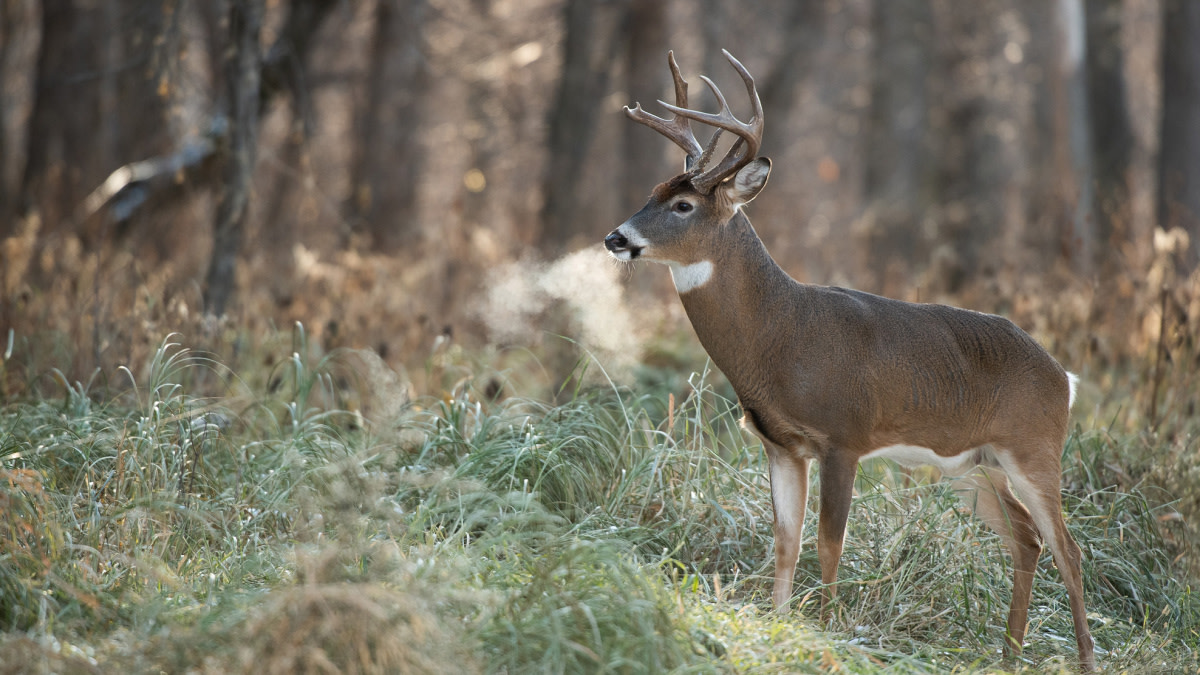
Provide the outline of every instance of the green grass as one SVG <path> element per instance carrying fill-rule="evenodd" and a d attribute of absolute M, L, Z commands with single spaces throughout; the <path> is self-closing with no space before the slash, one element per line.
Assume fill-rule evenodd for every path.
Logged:
<path fill-rule="evenodd" d="M 53 373 L 60 395 L 7 403 L 0 415 L 0 672 L 412 672 L 419 673 L 912 672 L 1070 671 L 1076 659 L 1065 591 L 1047 554 L 1040 564 L 1023 659 L 1004 661 L 999 654 L 1010 588 L 1010 563 L 995 535 L 961 511 L 947 486 L 876 462 L 863 465 L 831 624 L 818 621 L 819 571 L 809 525 L 790 612 L 770 610 L 772 516 L 761 448 L 737 427 L 737 410 L 710 373 L 693 374 L 673 396 L 651 387 L 644 394 L 607 386 L 566 389 L 555 403 L 515 397 L 494 399 L 488 383 L 507 376 L 480 369 L 437 398 L 417 399 L 381 421 L 355 414 L 338 359 L 309 360 L 301 333 L 271 372 L 240 377 L 213 360 L 166 341 L 139 381 L 128 369 L 81 385 Z M 1079 430 L 1064 449 L 1067 519 L 1085 554 L 1088 603 L 1100 664 L 1112 672 L 1200 672 L 1200 603 L 1192 558 L 1197 544 L 1163 477 L 1195 469 L 1196 458 L 1145 439 Z M 226 393 L 214 399 L 197 396 L 216 382 Z"/>

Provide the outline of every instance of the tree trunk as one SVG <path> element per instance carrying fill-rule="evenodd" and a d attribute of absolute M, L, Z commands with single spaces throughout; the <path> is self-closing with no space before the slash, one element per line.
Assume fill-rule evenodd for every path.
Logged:
<path fill-rule="evenodd" d="M 868 209 L 870 226 L 865 233 L 866 274 L 875 276 L 867 282 L 872 290 L 894 295 L 901 292 L 889 280 L 894 276 L 900 284 L 908 281 L 910 266 L 928 259 L 928 251 L 920 235 L 920 221 L 928 198 L 927 189 L 933 165 L 928 146 L 930 103 L 926 85 L 930 69 L 929 45 L 932 35 L 932 22 L 928 0 L 876 0 L 872 21 L 874 49 L 872 60 L 871 100 L 868 121 L 864 200 Z"/>
<path fill-rule="evenodd" d="M 403 246 L 419 233 L 417 218 L 419 180 L 422 160 L 421 137 L 423 126 L 423 107 L 431 81 L 423 43 L 427 8 L 427 1 L 378 0 L 369 57 L 364 105 L 360 111 L 356 155 L 352 168 L 350 209 L 354 229 L 366 236 L 374 250 L 391 251 Z"/>
<path fill-rule="evenodd" d="M 205 312 L 219 317 L 224 314 L 235 287 L 234 272 L 243 236 L 256 153 L 261 89 L 262 60 L 259 43 L 263 17 L 263 0 L 233 0 L 229 7 L 229 30 L 230 42 L 225 65 L 226 91 L 230 107 L 228 122 L 230 126 L 225 152 L 222 191 L 217 205 L 213 247 L 206 283 Z"/>
<path fill-rule="evenodd" d="M 8 235 L 9 223 L 11 217 L 9 197 L 11 191 L 8 179 L 10 154 L 8 150 L 8 120 L 10 116 L 7 101 L 0 100 L 0 242 Z M 7 96 L 8 66 L 14 40 L 12 27 L 16 14 L 16 8 L 4 0 L 0 0 L 0 94 Z"/>
<path fill-rule="evenodd" d="M 663 97 L 667 42 L 666 4 L 658 0 L 633 0 L 627 16 L 626 69 L 628 76 L 628 93 L 631 101 L 654 101 Z M 632 213 L 644 203 L 654 185 L 670 177 L 671 170 L 666 164 L 662 144 L 650 141 L 647 128 L 630 123 L 623 126 L 623 168 L 619 173 L 622 183 L 622 196 L 621 210 Z"/>
<path fill-rule="evenodd" d="M 1163 95 L 1157 211 L 1159 226 L 1165 228 L 1180 227 L 1190 234 L 1190 246 L 1182 258 L 1183 270 L 1190 271 L 1200 263 L 1200 3 L 1193 0 L 1166 0 L 1163 13 L 1164 24 L 1162 62 Z"/>
<path fill-rule="evenodd" d="M 1091 148 L 1094 186 L 1093 210 L 1096 244 L 1093 265 L 1102 279 L 1111 278 L 1119 268 L 1121 252 L 1125 244 L 1130 241 L 1131 211 L 1130 175 L 1132 168 L 1134 139 L 1124 72 L 1125 60 L 1121 40 L 1122 0 L 1088 0 L 1084 5 L 1086 21 L 1088 109 L 1090 113 Z"/>
<path fill-rule="evenodd" d="M 28 148 L 21 142 L 25 137 L 21 121 L 29 112 L 32 99 L 33 71 L 36 63 L 38 44 L 41 39 L 40 3 L 30 0 L 0 0 L 0 91 L 3 95 L 0 105 L 0 240 L 12 234 L 17 220 L 17 200 L 20 193 L 20 174 Z"/>
<path fill-rule="evenodd" d="M 935 155 L 938 161 L 931 203 L 936 205 L 936 247 L 931 256 L 931 284 L 936 291 L 956 293 L 968 282 L 993 277 L 1004 262 L 996 247 L 1002 232 L 1012 229 L 1012 209 L 1021 205 L 1024 196 L 1020 186 L 1023 152 L 1018 142 L 1019 101 L 1013 90 L 1020 85 L 1011 62 L 995 56 L 1002 53 L 1011 35 L 991 29 L 1005 13 L 1011 11 L 1010 3 L 991 0 L 963 3 L 948 0 L 931 1 L 938 69 L 932 98 L 940 101 L 930 125 L 940 130 Z"/>
<path fill-rule="evenodd" d="M 307 78 L 307 61 L 312 39 L 339 0 L 295 0 L 289 5 L 287 17 L 278 32 L 278 37 L 264 57 L 260 40 L 264 15 L 264 0 L 232 0 L 229 4 L 228 27 L 224 35 L 215 30 L 212 42 L 225 44 L 214 47 L 214 52 L 224 54 L 226 58 L 220 68 L 224 86 L 229 130 L 221 150 L 222 184 L 216 210 L 212 252 L 206 277 L 205 312 L 218 316 L 224 314 L 234 293 L 236 263 L 241 251 L 255 163 L 260 118 L 275 97 L 282 93 L 290 94 L 294 118 L 300 121 L 306 140 L 312 128 L 312 116 Z M 273 231 L 272 246 L 290 249 L 290 229 L 268 225 Z M 211 12 L 206 17 L 210 30 L 216 29 Z M 287 153 L 298 158 L 301 149 L 293 146 Z"/>
<path fill-rule="evenodd" d="M 22 210 L 39 212 L 44 232 L 55 232 L 68 219 L 71 204 L 79 203 L 92 185 L 99 180 L 103 170 L 93 153 L 97 122 L 101 117 L 97 67 L 103 63 L 103 40 L 89 39 L 88 32 L 91 27 L 100 23 L 101 12 L 93 8 L 81 9 L 71 0 L 44 0 L 42 8 L 42 43 L 38 59 L 34 102 L 29 125 L 29 143 L 22 187 Z"/>
<path fill-rule="evenodd" d="M 35 97 L 29 122 L 28 145 L 22 185 L 23 211 L 36 211 L 41 219 L 43 233 L 67 232 L 86 235 L 75 216 L 85 197 L 109 173 L 125 163 L 162 152 L 169 144 L 165 126 L 166 100 L 158 94 L 162 50 L 170 46 L 164 38 L 163 7 L 132 0 L 93 3 L 76 0 L 45 0 L 42 4 L 42 40 L 38 58 Z"/>
<path fill-rule="evenodd" d="M 789 126 L 786 122 L 797 105 L 798 93 L 807 73 L 813 69 L 816 53 L 821 47 L 828 20 L 825 3 L 814 0 L 792 0 L 782 21 L 782 32 L 788 36 L 783 45 L 783 50 L 769 72 L 759 80 L 758 89 L 763 106 L 766 123 L 762 145 L 763 153 L 783 155 L 794 139 L 789 138 Z M 716 69 L 707 72 L 721 72 L 729 68 L 724 58 L 719 56 L 719 24 L 705 33 L 713 33 L 712 42 L 707 43 L 707 53 L 718 55 Z"/>
<path fill-rule="evenodd" d="M 1037 221 L 1047 213 L 1058 214 L 1059 252 L 1078 275 L 1087 276 L 1092 274 L 1098 246 L 1092 207 L 1095 198 L 1092 174 L 1090 121 L 1085 64 L 1085 20 L 1082 0 L 1057 0 L 1049 5 L 1041 0 L 1030 0 L 1031 5 L 1026 14 L 1033 33 L 1032 43 L 1051 46 L 1045 57 L 1045 98 L 1051 106 L 1048 125 L 1029 135 L 1035 144 L 1028 152 L 1033 163 L 1049 148 L 1051 161 L 1039 167 L 1048 172 L 1031 186 L 1032 209 L 1027 221 L 1037 228 L 1041 228 Z M 1039 261 L 1036 252 L 1030 251 L 1029 262 Z"/>
<path fill-rule="evenodd" d="M 541 216 L 542 246 L 551 251 L 563 249 L 578 231 L 577 224 L 585 195 L 582 180 L 603 96 L 607 92 L 622 23 L 623 3 L 611 2 L 599 3 L 592 0 L 567 0 L 564 7 L 566 32 L 563 41 L 563 67 L 549 123 L 547 172 L 543 183 L 544 203 Z"/>
<path fill-rule="evenodd" d="M 262 59 L 261 70 L 261 104 L 263 108 L 279 93 L 290 93 L 299 118 L 303 120 L 305 137 L 311 135 L 312 119 L 308 85 L 306 81 L 307 61 L 312 38 L 327 16 L 341 0 L 292 0 L 286 19 L 277 39 Z"/>

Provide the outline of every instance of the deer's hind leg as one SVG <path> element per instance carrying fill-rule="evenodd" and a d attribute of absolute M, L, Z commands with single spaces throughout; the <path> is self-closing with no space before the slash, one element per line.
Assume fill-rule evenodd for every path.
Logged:
<path fill-rule="evenodd" d="M 966 475 L 953 480 L 952 486 L 964 504 L 998 534 L 1013 558 L 1014 574 L 1012 597 L 1007 623 L 1007 633 L 1005 641 L 1005 654 L 1020 654 L 1027 623 L 1033 581 L 1041 548 L 1038 530 L 1028 509 L 1013 495 L 1004 472 L 998 468 L 979 466 Z"/>
<path fill-rule="evenodd" d="M 1069 532 L 1062 513 L 1060 443 L 1048 443 L 1037 452 L 1020 455 L 1016 453 L 998 453 L 998 457 L 1016 492 L 1029 511 L 1033 522 L 1051 550 L 1069 597 L 1081 666 L 1086 672 L 1095 670 L 1094 646 L 1087 620 L 1084 596 L 1081 550 Z"/>

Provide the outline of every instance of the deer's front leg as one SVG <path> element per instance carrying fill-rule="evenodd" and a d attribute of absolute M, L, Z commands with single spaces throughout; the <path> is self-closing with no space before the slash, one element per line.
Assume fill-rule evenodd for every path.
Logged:
<path fill-rule="evenodd" d="M 807 457 L 799 458 L 765 441 L 770 469 L 771 491 L 774 515 L 775 573 L 772 599 L 776 608 L 783 608 L 790 598 L 794 575 L 802 540 L 808 493 L 810 461 Z"/>
<path fill-rule="evenodd" d="M 854 480 L 857 467 L 857 459 L 846 454 L 841 454 L 831 448 L 823 456 L 820 462 L 820 508 L 818 528 L 818 553 L 821 569 L 822 582 L 825 587 L 821 603 L 821 620 L 828 620 L 829 602 L 835 598 L 838 567 L 843 548 L 843 544 L 852 498 Z"/>

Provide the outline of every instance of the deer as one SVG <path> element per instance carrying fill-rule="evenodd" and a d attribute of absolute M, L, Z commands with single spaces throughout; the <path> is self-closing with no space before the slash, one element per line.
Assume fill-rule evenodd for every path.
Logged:
<path fill-rule="evenodd" d="M 815 459 L 820 471 L 817 549 L 821 578 L 820 614 L 824 621 L 837 592 L 837 579 L 858 465 L 863 459 L 887 458 L 905 467 L 932 465 L 948 479 L 964 505 L 995 531 L 1013 559 L 1013 588 L 1003 648 L 1006 657 L 1021 654 L 1037 563 L 1045 540 L 1068 592 L 1081 668 L 1090 672 L 1096 665 L 1086 613 L 1080 551 L 1062 515 L 1061 458 L 1078 381 L 1029 335 L 1007 318 L 940 304 L 912 303 L 843 288 L 799 283 L 774 261 L 745 214 L 746 206 L 766 187 L 772 161 L 758 156 L 764 128 L 763 110 L 751 73 L 725 49 L 723 54 L 744 82 L 753 110 L 748 122 L 739 121 L 713 80 L 700 76 L 721 108 L 716 114 L 688 108 L 688 86 L 671 52 L 667 53 L 677 103 L 658 102 L 673 115 L 668 119 L 646 112 L 638 102 L 624 114 L 671 140 L 686 153 L 684 172 L 656 186 L 645 205 L 603 239 L 608 252 L 618 260 L 665 263 L 695 333 L 711 359 L 732 385 L 743 413 L 740 425 L 761 440 L 768 462 L 774 541 L 773 605 L 782 611 L 790 600 L 804 527 L 811 465 Z M 701 146 L 690 127 L 693 121 L 716 129 L 707 145 Z M 728 132 L 735 138 L 720 161 L 712 162 L 721 133 Z"/>

